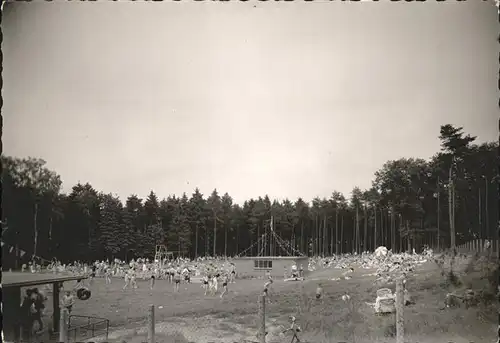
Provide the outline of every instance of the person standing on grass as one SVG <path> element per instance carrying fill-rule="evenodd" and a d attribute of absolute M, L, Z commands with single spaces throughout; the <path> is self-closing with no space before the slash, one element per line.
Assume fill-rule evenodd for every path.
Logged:
<path fill-rule="evenodd" d="M 221 300 L 222 299 L 224 295 L 228 292 L 228 286 L 229 278 L 227 274 L 223 276 L 222 284 L 223 290 L 223 291 L 220 296 Z"/>
<path fill-rule="evenodd" d="M 303 278 L 304 276 L 304 268 L 303 264 L 300 264 L 299 273 L 299 277 Z"/>
<path fill-rule="evenodd" d="M 170 280 L 171 278 L 170 282 L 172 282 L 170 283 L 175 282 L 175 276 L 177 272 L 177 269 L 173 267 L 172 267 L 170 271 Z"/>
<path fill-rule="evenodd" d="M 111 271 L 110 267 L 106 267 L 104 272 L 105 274 L 105 283 L 107 284 L 111 284 Z"/>
<path fill-rule="evenodd" d="M 175 292 L 179 292 L 181 279 L 181 272 L 179 271 L 177 271 L 174 276 L 173 278 L 174 280 L 174 290 Z"/>
<path fill-rule="evenodd" d="M 130 282 L 130 276 L 128 272 L 125 272 L 124 275 L 124 285 L 123 290 L 124 290 L 129 286 Z"/>
<path fill-rule="evenodd" d="M 130 282 L 131 285 L 133 289 L 137 289 L 138 288 L 136 280 L 136 274 L 135 267 L 131 269 Z"/>
<path fill-rule="evenodd" d="M 45 305 L 45 300 L 48 300 L 47 299 L 44 294 L 39 291 L 38 288 L 34 288 L 32 296 L 33 296 L 35 311 L 33 314 L 33 318 L 34 322 L 38 322 L 39 326 L 38 332 L 42 331 L 44 327 L 44 323 L 43 322 L 42 317 L 44 313 Z"/>
<path fill-rule="evenodd" d="M 147 275 L 148 267 L 145 261 L 144 263 L 143 261 L 142 266 L 142 275 L 144 282 L 146 279 Z"/>
<path fill-rule="evenodd" d="M 190 283 L 190 270 L 186 267 L 185 266 L 182 272 L 183 276 L 184 276 L 184 280 L 186 283 Z"/>
<path fill-rule="evenodd" d="M 62 303 L 63 307 L 67 309 L 69 314 L 71 314 L 73 305 L 74 305 L 75 301 L 75 299 L 71 291 L 67 290 L 65 293 L 64 297 L 63 295 Z"/>
<path fill-rule="evenodd" d="M 261 294 L 267 298 L 268 298 L 269 294 L 269 289 L 272 284 L 273 284 L 273 280 L 271 276 L 269 276 L 268 280 L 264 285 L 264 287 L 263 294 Z"/>
<path fill-rule="evenodd" d="M 231 262 L 230 265 L 230 283 L 235 283 L 236 269 L 234 263 Z"/>
<path fill-rule="evenodd" d="M 34 320 L 33 318 L 35 311 L 34 300 L 32 295 L 34 290 L 30 289 L 27 289 L 26 294 L 21 304 L 21 311 L 20 315 L 22 332 L 22 341 L 29 341 L 31 337 L 33 330 L 33 324 Z"/>
<path fill-rule="evenodd" d="M 211 285 L 211 294 L 215 296 L 217 294 L 218 288 L 218 277 L 220 276 L 219 274 L 215 274 L 214 276 L 213 274 Z"/>
<path fill-rule="evenodd" d="M 296 278 L 295 279 L 298 277 L 297 268 L 296 262 L 294 261 L 292 265 L 291 270 L 292 278 Z"/>
<path fill-rule="evenodd" d="M 209 291 L 209 277 L 208 275 L 204 275 L 202 279 L 202 286 L 204 290 L 204 296 L 206 296 L 208 291 Z"/>
<path fill-rule="evenodd" d="M 96 271 L 97 269 L 96 264 L 93 264 L 91 268 L 91 272 L 89 280 L 89 285 L 90 287 L 93 283 L 93 280 L 96 276 Z"/>
<path fill-rule="evenodd" d="M 175 269 L 171 266 L 170 265 L 168 269 L 167 270 L 168 280 L 171 284 L 174 280 L 173 281 L 175 274 Z"/>
<path fill-rule="evenodd" d="M 155 282 L 155 273 L 150 269 L 152 268 L 149 268 L 150 276 L 150 290 L 153 290 Z"/>
<path fill-rule="evenodd" d="M 156 262 L 153 266 L 153 275 L 156 277 L 154 278 L 159 278 L 160 276 L 160 271 L 157 263 Z"/>

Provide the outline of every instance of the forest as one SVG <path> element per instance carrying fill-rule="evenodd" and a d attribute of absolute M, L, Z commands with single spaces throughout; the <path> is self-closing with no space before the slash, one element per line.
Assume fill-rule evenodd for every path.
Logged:
<path fill-rule="evenodd" d="M 474 238 L 497 239 L 498 205 L 498 142 L 476 144 L 476 138 L 464 132 L 463 128 L 447 124 L 435 129 L 442 148 L 427 160 L 409 157 L 388 161 L 376 172 L 369 189 L 353 188 L 351 194 L 345 195 L 335 191 L 335 180 L 324 186 L 332 189 L 330 198 L 272 200 L 266 195 L 237 204 L 233 202 L 231 195 L 215 189 L 206 196 L 196 189 L 191 193 L 161 197 L 152 190 L 144 200 L 133 194 L 123 201 L 114 195 L 101 192 L 88 183 L 77 183 L 68 194 L 63 193 L 61 178 L 56 172 L 48 169 L 44 160 L 32 157 L 21 158 L 2 155 L 2 259 L 5 267 L 17 266 L 34 258 L 44 262 L 56 258 L 64 262 L 97 260 L 118 258 L 124 260 L 140 257 L 154 258 L 155 245 L 164 244 L 173 254 L 187 257 L 251 255 L 263 254 L 285 255 L 290 252 L 312 256 L 352 252 L 372 251 L 381 244 L 395 251 L 418 250 L 425 244 L 432 247 L 448 248 Z M 265 252 L 261 236 L 269 230 L 272 216 L 274 232 L 281 238 L 270 243 L 276 246 Z"/>

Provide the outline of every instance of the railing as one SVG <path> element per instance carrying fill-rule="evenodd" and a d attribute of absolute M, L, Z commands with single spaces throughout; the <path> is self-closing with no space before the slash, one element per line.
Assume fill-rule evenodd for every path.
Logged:
<path fill-rule="evenodd" d="M 89 339 L 94 337 L 101 336 L 105 335 L 107 341 L 109 330 L 109 320 L 104 318 L 76 315 L 70 315 L 68 322 L 68 334 L 67 336 L 70 341 L 80 341 L 83 339 Z M 84 322 L 84 324 L 77 323 L 80 322 Z"/>

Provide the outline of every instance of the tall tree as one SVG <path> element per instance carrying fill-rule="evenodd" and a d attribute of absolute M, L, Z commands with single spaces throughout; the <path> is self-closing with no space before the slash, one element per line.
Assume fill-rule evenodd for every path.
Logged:
<path fill-rule="evenodd" d="M 462 127 L 455 127 L 449 123 L 440 127 L 440 137 L 442 150 L 444 153 L 444 158 L 448 167 L 449 172 L 448 179 L 448 198 L 450 228 L 451 248 L 455 248 L 455 241 L 456 237 L 455 226 L 455 206 L 456 186 L 453 178 L 463 173 L 463 160 L 465 156 L 469 154 L 470 149 L 470 145 L 476 138 L 469 135 L 464 135 Z"/>
<path fill-rule="evenodd" d="M 88 183 L 84 184 L 79 183 L 72 188 L 72 192 L 69 194 L 70 208 L 70 215 L 66 217 L 66 225 L 74 230 L 65 238 L 69 241 L 76 239 L 75 241 L 78 245 L 75 250 L 79 260 L 88 260 L 97 259 L 102 250 L 99 238 L 98 224 L 100 213 L 100 202 L 97 191 Z"/>
<path fill-rule="evenodd" d="M 100 235 L 100 241 L 103 247 L 105 255 L 111 260 L 116 257 L 121 250 L 121 247 L 127 244 L 127 237 L 123 234 L 125 231 L 125 226 L 122 217 L 123 206 L 119 199 L 111 194 L 100 194 L 100 216 L 98 224 Z"/>
<path fill-rule="evenodd" d="M 225 193 L 221 199 L 221 217 L 222 225 L 224 236 L 223 238 L 224 242 L 224 246 L 223 253 L 225 257 L 227 257 L 228 233 L 232 233 L 231 222 L 231 216 L 233 201 L 229 194 Z"/>
<path fill-rule="evenodd" d="M 204 232 L 206 229 L 206 223 L 207 221 L 205 208 L 206 210 L 207 205 L 203 195 L 198 188 L 196 188 L 189 201 L 190 224 L 194 233 L 194 257 L 197 258 L 200 252 L 198 244 L 200 240 L 199 235 L 200 231 Z"/>
<path fill-rule="evenodd" d="M 213 232 L 212 239 L 213 244 L 212 247 L 212 255 L 216 257 L 216 253 L 217 241 L 216 239 L 217 235 L 217 223 L 220 222 L 220 218 L 218 216 L 220 212 L 221 208 L 221 200 L 219 194 L 215 188 L 210 195 L 207 200 L 207 208 L 209 211 L 211 216 L 210 217 L 212 221 L 212 228 Z M 210 238 L 208 230 L 208 224 L 205 233 L 205 254 L 208 255 L 209 247 L 209 238 Z"/>
<path fill-rule="evenodd" d="M 48 194 L 49 204 L 58 195 L 62 183 L 59 175 L 45 167 L 46 163 L 44 160 L 36 158 L 25 158 L 21 159 L 2 156 L 2 165 L 4 169 L 9 175 L 9 179 L 15 187 L 24 189 L 32 200 L 32 216 L 33 220 L 32 224 L 33 230 L 33 256 L 37 255 L 39 228 L 40 223 L 38 222 L 39 210 L 42 201 Z"/>

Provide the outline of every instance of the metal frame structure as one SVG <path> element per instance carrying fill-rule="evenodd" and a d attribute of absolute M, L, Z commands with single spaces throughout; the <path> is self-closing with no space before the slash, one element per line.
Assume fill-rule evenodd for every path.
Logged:
<path fill-rule="evenodd" d="M 173 252 L 166 251 L 168 250 L 167 249 L 165 245 L 156 245 L 155 252 L 155 261 L 157 261 L 162 265 L 165 258 L 169 257 L 173 257 Z"/>

